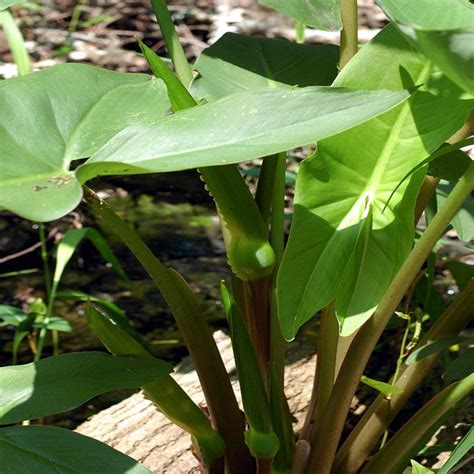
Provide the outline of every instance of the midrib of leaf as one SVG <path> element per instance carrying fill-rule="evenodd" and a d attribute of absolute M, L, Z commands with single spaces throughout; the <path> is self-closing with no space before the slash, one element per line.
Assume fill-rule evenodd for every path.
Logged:
<path fill-rule="evenodd" d="M 176 152 L 169 152 L 165 154 L 160 154 L 159 159 L 175 157 L 180 157 L 185 154 L 190 155 L 209 150 L 218 150 L 221 148 L 227 148 L 231 145 L 238 144 L 243 146 L 248 145 L 247 142 L 275 133 L 275 129 L 272 130 L 254 134 L 242 140 L 238 139 L 221 142 L 211 145 L 201 146 L 193 148 L 188 148 L 184 151 L 180 150 Z M 127 161 L 115 161 L 112 156 L 108 159 L 102 159 L 95 161 L 93 157 L 83 165 L 85 167 L 90 164 L 109 162 L 124 163 L 122 164 L 144 163 L 158 159 L 157 157 L 143 158 L 138 158 Z M 279 134 L 285 135 L 290 134 L 291 130 L 298 128 L 312 122 L 315 118 L 309 118 L 306 120 L 294 123 L 278 129 Z M 352 110 L 360 108 L 360 104 L 352 106 L 340 109 L 336 111 L 327 113 L 319 117 L 319 120 L 327 119 L 328 122 L 332 121 L 329 117 L 345 114 Z M 353 127 L 353 125 L 350 125 L 346 128 L 337 132 L 341 133 Z M 155 129 L 157 125 L 148 125 L 147 128 L 151 130 Z M 142 131 L 144 127 L 135 128 L 138 133 Z M 313 142 L 311 139 L 307 142 L 297 146 L 301 146 Z M 119 134 L 127 130 L 125 127 Z M 186 120 L 186 118 L 180 117 L 180 120 Z M 223 165 L 228 161 L 222 160 Z M 108 143 L 112 142 L 116 134 Z M 196 166 L 191 164 L 190 169 Z M 312 86 L 315 87 L 327 87 L 325 86 Z M 327 138 L 327 136 L 319 138 L 322 139 Z M 268 90 L 266 87 L 261 90 Z M 328 135 L 333 134 L 328 131 Z M 275 153 L 283 150 L 279 149 Z M 291 86 L 288 92 L 291 92 Z M 137 126 L 131 126 L 132 129 Z M 373 119 L 369 119 L 365 122 L 372 120 Z M 282 99 L 286 98 L 282 95 Z M 251 142 L 250 146 L 254 146 Z M 178 117 L 176 115 L 171 117 Z M 384 100 L 382 97 L 380 100 Z"/>
<path fill-rule="evenodd" d="M 68 472 L 80 474 L 81 471 L 71 469 L 66 465 L 62 463 L 30 450 L 16 444 L 12 441 L 4 437 L 0 434 L 0 441 L 7 445 L 11 446 L 21 452 L 25 452 L 30 457 L 34 457 L 42 461 L 46 461 L 57 466 L 63 470 L 57 472 L 64 472 L 65 468 Z"/>
<path fill-rule="evenodd" d="M 411 108 L 411 101 L 414 99 L 409 99 L 408 101 L 400 105 L 401 109 L 400 114 L 392 128 L 392 131 L 389 135 L 388 139 L 385 143 L 376 166 L 364 191 L 367 192 L 371 192 L 375 196 L 378 189 L 381 183 L 383 175 L 397 144 L 400 140 L 401 132 L 404 126 Z M 423 83 L 428 79 L 431 67 L 431 64 L 428 60 L 420 72 L 416 82 L 418 84 Z M 380 120 L 378 117 L 374 120 Z"/>
<path fill-rule="evenodd" d="M 325 256 L 337 232 L 345 228 L 354 223 L 354 217 L 358 216 L 362 219 L 361 206 L 362 200 L 367 200 L 367 205 L 371 207 L 376 199 L 376 192 L 381 182 L 385 170 L 396 146 L 400 138 L 400 134 L 407 119 L 410 109 L 410 99 L 399 106 L 400 108 L 400 113 L 397 118 L 390 134 L 381 152 L 379 160 L 373 171 L 367 184 L 362 192 L 340 222 L 325 246 L 323 251 L 318 259 L 305 287 L 299 302 L 298 307 L 293 318 L 295 324 L 297 320 L 297 316 L 300 312 L 304 301 L 311 285 L 309 283 L 314 279 L 319 261 Z M 424 82 L 428 78 L 431 67 L 431 63 L 428 60 L 425 65 L 421 70 L 418 76 L 416 83 Z M 354 243 L 353 250 L 356 248 L 360 233 Z M 365 243 L 364 254 L 370 237 L 370 233 Z M 377 117 L 371 120 L 377 121 L 381 118 Z"/>

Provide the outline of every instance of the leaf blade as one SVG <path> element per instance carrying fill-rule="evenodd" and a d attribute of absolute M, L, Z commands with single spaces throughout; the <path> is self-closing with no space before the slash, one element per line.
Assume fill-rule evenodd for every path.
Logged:
<path fill-rule="evenodd" d="M 169 374 L 172 370 L 170 365 L 159 360 L 140 357 L 116 357 L 97 352 L 83 352 L 66 354 L 50 357 L 33 363 L 0 368 L 0 376 L 2 380 L 2 390 L 0 394 L 0 424 L 8 424 L 41 417 L 75 408 L 96 395 L 121 388 L 135 388 Z"/>

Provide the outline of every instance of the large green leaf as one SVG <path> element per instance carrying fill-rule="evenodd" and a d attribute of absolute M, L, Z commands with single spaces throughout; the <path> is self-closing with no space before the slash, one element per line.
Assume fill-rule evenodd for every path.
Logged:
<path fill-rule="evenodd" d="M 342 29 L 339 6 L 340 0 L 259 0 L 259 3 L 269 6 L 301 22 L 306 25 L 329 31 Z"/>
<path fill-rule="evenodd" d="M 151 474 L 147 468 L 133 459 L 101 442 L 72 431 L 50 426 L 7 427 L 0 430 L 0 472 L 16 474 L 50 474 L 54 473 L 71 474 L 99 473 L 104 474 Z"/>
<path fill-rule="evenodd" d="M 332 135 L 369 119 L 407 99 L 407 91 L 380 91 L 368 92 L 343 88 L 307 87 L 289 89 L 263 89 L 240 92 L 203 106 L 184 110 L 163 118 L 154 125 L 132 126 L 119 133 L 77 170 L 77 176 L 83 182 L 97 175 L 162 172 L 233 163 L 262 157 L 314 142 L 318 139 Z"/>
<path fill-rule="evenodd" d="M 41 417 L 73 409 L 95 396 L 113 390 L 138 387 L 168 375 L 173 370 L 170 365 L 157 359 L 134 356 L 115 356 L 98 352 L 83 352 L 66 354 L 47 358 L 28 364 L 0 368 L 0 424 L 8 424 Z"/>
<path fill-rule="evenodd" d="M 0 0 L 0 11 L 4 10 L 12 6 L 24 3 L 25 3 L 29 0 Z"/>
<path fill-rule="evenodd" d="M 257 37 L 252 37 L 231 33 L 227 33 L 214 44 L 203 51 L 196 62 L 195 66 L 200 75 L 193 81 L 191 92 L 195 97 L 218 98 L 243 90 L 254 89 L 266 87 L 276 87 L 330 85 L 337 75 L 338 47 L 334 45 L 307 45 L 297 44 L 286 40 Z"/>
<path fill-rule="evenodd" d="M 245 91 L 203 106 L 181 111 L 171 116 L 162 116 L 169 104 L 162 81 L 149 81 L 146 76 L 132 76 L 104 71 L 86 66 L 62 65 L 37 73 L 0 83 L 0 161 L 2 168 L 0 179 L 0 205 L 30 219 L 41 221 L 56 219 L 77 206 L 82 194 L 80 184 L 98 175 L 161 172 L 239 162 L 264 156 L 307 144 L 347 129 L 378 115 L 406 100 L 408 91 L 363 91 L 344 88 L 315 87 Z M 91 158 L 74 172 L 69 171 L 70 161 L 93 154 Z M 127 122 L 133 124 L 117 133 Z"/>
<path fill-rule="evenodd" d="M 472 106 L 472 102 L 459 100 L 462 91 L 445 77 L 430 73 L 430 65 L 424 56 L 416 52 L 392 26 L 384 30 L 352 60 L 337 79 L 335 84 L 374 90 L 383 87 L 397 89 L 429 82 L 417 91 L 409 101 L 372 120 L 331 138 L 318 142 L 318 154 L 303 162 L 297 177 L 294 219 L 288 244 L 278 276 L 278 303 L 282 329 L 286 338 L 292 339 L 300 326 L 324 306 L 336 298 L 336 310 L 343 335 L 349 335 L 370 316 L 411 248 L 414 234 L 413 210 L 423 172 L 418 172 L 402 183 L 384 209 L 390 195 L 405 175 L 419 162 L 427 157 L 461 126 Z"/>
<path fill-rule="evenodd" d="M 158 115 L 163 115 L 170 105 L 163 82 L 140 74 L 122 74 L 89 66 L 68 64 L 58 66 L 33 74 L 0 82 L 0 205 L 27 218 L 40 221 L 51 220 L 62 216 L 73 209 L 80 201 L 82 194 L 80 185 L 69 168 L 72 160 L 88 157 L 124 127 L 137 123 L 149 123 Z"/>
<path fill-rule="evenodd" d="M 435 64 L 455 82 L 469 92 L 474 95 L 474 6 L 467 0 L 415 0 L 377 0 L 378 4 L 382 7 L 389 18 L 396 23 L 402 32 Z"/>

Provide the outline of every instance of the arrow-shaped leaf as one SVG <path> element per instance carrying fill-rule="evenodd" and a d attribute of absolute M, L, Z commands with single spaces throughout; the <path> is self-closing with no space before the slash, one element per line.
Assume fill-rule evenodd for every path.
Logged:
<path fill-rule="evenodd" d="M 289 339 L 294 338 L 299 326 L 336 298 L 336 309 L 343 336 L 351 334 L 370 316 L 412 246 L 414 229 L 413 208 L 423 174 L 419 172 L 403 183 L 392 197 L 386 209 L 385 205 L 396 186 L 411 169 L 435 150 L 462 125 L 472 106 L 472 102 L 459 100 L 463 92 L 444 76 L 430 74 L 430 63 L 412 48 L 394 27 L 387 27 L 351 61 L 337 79 L 336 84 L 375 90 L 382 86 L 397 89 L 428 83 L 416 91 L 410 100 L 379 117 L 333 137 L 319 142 L 317 154 L 303 163 L 297 177 L 294 219 L 278 279 L 279 314 L 284 335 Z M 360 225 L 370 214 L 372 222 L 368 231 Z"/>
<path fill-rule="evenodd" d="M 141 74 L 123 74 L 83 65 L 65 64 L 22 77 L 0 82 L 0 205 L 26 218 L 39 221 L 53 220 L 62 216 L 76 207 L 82 196 L 80 185 L 69 168 L 72 160 L 86 158 L 96 151 L 120 130 L 131 124 L 146 123 L 167 111 L 169 104 L 164 83 Z"/>

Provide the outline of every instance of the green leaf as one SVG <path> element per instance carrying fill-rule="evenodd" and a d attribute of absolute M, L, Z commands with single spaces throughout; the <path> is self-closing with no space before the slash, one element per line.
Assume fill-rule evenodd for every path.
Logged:
<path fill-rule="evenodd" d="M 461 440 L 457 445 L 444 465 L 437 472 L 437 474 L 449 474 L 450 472 L 454 472 L 454 468 L 461 460 L 472 448 L 474 445 L 474 427 L 471 427 L 468 432 Z"/>
<path fill-rule="evenodd" d="M 114 390 L 128 388 L 137 388 L 142 385 L 168 375 L 173 370 L 170 365 L 156 359 L 133 356 L 114 356 L 97 352 L 83 352 L 66 354 L 47 358 L 28 364 L 0 368 L 0 378 L 2 382 L 2 389 L 0 393 L 0 424 L 9 424 L 62 412 L 75 408 L 97 395 Z"/>
<path fill-rule="evenodd" d="M 443 379 L 448 382 L 462 379 L 474 373 L 474 348 L 470 348 L 460 353 L 460 354 L 455 360 L 449 363 L 444 374 L 443 375 Z"/>
<path fill-rule="evenodd" d="M 339 0 L 259 0 L 259 3 L 269 6 L 295 19 L 300 21 L 306 25 L 316 28 L 329 31 L 340 30 L 342 27 L 340 15 Z"/>
<path fill-rule="evenodd" d="M 338 47 L 334 45 L 303 45 L 280 39 L 256 37 L 250 37 L 233 33 L 227 33 L 214 44 L 202 52 L 196 62 L 195 67 L 200 74 L 192 83 L 191 92 L 196 97 L 210 99 L 216 99 L 239 91 L 269 87 L 279 87 L 298 86 L 302 87 L 331 85 L 337 74 Z"/>
<path fill-rule="evenodd" d="M 61 317 L 54 316 L 49 318 L 48 322 L 45 324 L 41 322 L 36 322 L 32 327 L 40 328 L 44 327 L 49 330 L 54 330 L 62 332 L 72 332 L 72 328 L 67 320 Z"/>
<path fill-rule="evenodd" d="M 80 229 L 70 229 L 65 233 L 63 238 L 59 243 L 57 247 L 56 265 L 53 280 L 55 286 L 57 286 L 67 265 L 77 248 L 84 239 L 88 239 L 100 253 L 102 257 L 110 263 L 112 267 L 120 277 L 127 279 L 127 275 L 108 244 L 99 232 L 92 228 L 84 228 Z"/>
<path fill-rule="evenodd" d="M 77 176 L 83 182 L 97 175 L 162 172 L 205 167 L 239 162 L 266 156 L 314 142 L 321 138 L 337 133 L 369 119 L 407 99 L 407 91 L 377 91 L 373 92 L 357 91 L 344 88 L 308 87 L 283 90 L 279 88 L 240 92 L 203 106 L 184 110 L 163 118 L 154 125 L 132 126 L 119 133 L 87 162 L 78 168 Z M 351 114 L 346 113 L 348 109 L 353 110 Z"/>
<path fill-rule="evenodd" d="M 468 242 L 474 239 L 474 198 L 470 195 L 465 201 L 463 205 L 451 222 L 451 224 L 456 232 L 460 240 Z M 454 186 L 454 184 L 445 182 L 441 182 L 436 189 L 436 196 L 438 207 L 444 206 L 443 205 Z"/>
<path fill-rule="evenodd" d="M 474 278 L 474 266 L 464 263 L 460 261 L 453 260 L 446 263 L 446 266 L 456 281 L 458 287 L 462 290 L 467 286 L 470 280 Z"/>
<path fill-rule="evenodd" d="M 285 338 L 292 339 L 301 325 L 334 299 L 342 336 L 349 336 L 370 317 L 412 247 L 414 232 L 414 207 L 424 170 L 413 175 L 400 185 L 385 209 L 388 198 L 407 172 L 432 153 L 463 124 L 472 106 L 472 102 L 460 100 L 463 92 L 444 76 L 430 73 L 430 65 L 426 58 L 414 50 L 394 27 L 387 27 L 359 52 L 340 74 L 334 85 L 376 90 L 381 87 L 399 90 L 411 85 L 422 85 L 408 101 L 372 120 L 318 143 L 318 153 L 302 163 L 297 176 L 294 218 L 288 243 L 278 275 L 278 303 L 281 326 Z"/>
<path fill-rule="evenodd" d="M 0 320 L 2 320 L 7 324 L 5 325 L 10 325 L 16 327 L 23 321 L 27 318 L 27 314 L 20 309 L 16 307 L 9 305 L 0 305 Z"/>
<path fill-rule="evenodd" d="M 403 393 L 403 390 L 393 385 L 370 378 L 365 376 L 361 376 L 361 382 L 385 395 L 397 394 L 398 393 Z"/>
<path fill-rule="evenodd" d="M 402 32 L 439 68 L 461 87 L 474 95 L 474 6 L 468 0 L 445 0 L 441 1 L 423 0 L 376 0 L 390 19 L 395 22 Z"/>
<path fill-rule="evenodd" d="M 406 364 L 409 365 L 433 354 L 446 350 L 455 345 L 462 344 L 467 344 L 474 343 L 474 338 L 469 338 L 458 336 L 460 337 L 455 337 L 443 339 L 437 341 L 429 342 L 413 351 L 406 360 Z"/>
<path fill-rule="evenodd" d="M 147 468 L 133 459 L 101 442 L 72 431 L 50 426 L 22 426 L 16 427 L 4 428 L 0 430 L 0 471 L 5 473 L 12 472 L 16 474 L 87 473 L 115 474 L 119 473 L 134 474 L 152 474 Z"/>
<path fill-rule="evenodd" d="M 434 474 L 433 471 L 426 467 L 413 460 L 410 461 L 412 467 L 411 472 L 413 474 Z"/>
<path fill-rule="evenodd" d="M 20 4 L 25 3 L 30 0 L 0 0 L 0 11 L 1 11 L 12 6 Z"/>
<path fill-rule="evenodd" d="M 138 74 L 122 74 L 84 65 L 66 64 L 53 67 L 43 71 L 0 82 L 0 160 L 2 164 L 0 179 L 0 205 L 28 219 L 40 221 L 52 220 L 61 217 L 76 207 L 82 196 L 82 189 L 70 169 L 72 160 L 89 157 L 119 131 L 129 125 L 138 123 L 145 124 L 164 114 L 169 107 L 165 86 L 160 80 L 150 80 L 149 76 Z"/>
<path fill-rule="evenodd" d="M 471 158 L 464 152 L 460 150 L 454 150 L 441 156 L 440 156 L 431 161 L 429 165 L 428 172 L 429 175 L 453 182 L 457 181 L 461 178 L 471 162 Z"/>
<path fill-rule="evenodd" d="M 225 445 L 219 434 L 212 428 L 209 420 L 202 411 L 183 390 L 169 374 L 154 382 L 146 384 L 142 388 L 146 397 L 154 403 L 160 411 L 177 425 L 192 435 L 202 457 L 206 465 L 210 465 L 216 460 L 223 456 L 225 449 Z M 137 355 L 154 358 L 139 336 L 129 323 L 125 323 L 121 318 L 117 319 L 114 311 L 111 312 L 103 308 L 98 309 L 95 304 L 88 303 L 86 309 L 86 317 L 91 328 L 113 354 L 122 355 Z"/>

